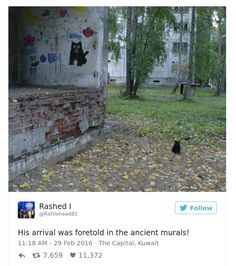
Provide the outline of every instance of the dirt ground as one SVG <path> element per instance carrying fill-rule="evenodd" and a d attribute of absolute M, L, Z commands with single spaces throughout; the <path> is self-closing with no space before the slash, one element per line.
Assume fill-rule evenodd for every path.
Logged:
<path fill-rule="evenodd" d="M 183 191 L 190 191 L 194 192 L 201 191 L 225 191 L 226 187 L 226 162 L 225 143 L 219 147 L 190 145 L 186 140 L 181 145 L 181 154 L 173 154 L 171 150 L 174 142 L 160 141 L 155 141 L 143 136 L 137 132 L 135 122 L 126 121 L 117 117 L 111 116 L 106 119 L 106 124 L 112 126 L 113 130 L 113 134 L 107 138 L 92 144 L 72 158 L 57 164 L 35 169 L 19 176 L 9 183 L 9 191 L 71 191 L 106 192 L 110 191 L 137 192 L 149 192 L 166 191 L 170 192 Z"/>

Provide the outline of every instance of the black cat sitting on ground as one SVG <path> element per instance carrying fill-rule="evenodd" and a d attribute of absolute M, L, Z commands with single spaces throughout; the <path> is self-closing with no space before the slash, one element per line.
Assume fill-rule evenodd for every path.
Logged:
<path fill-rule="evenodd" d="M 181 149 L 180 142 L 181 141 L 175 141 L 175 142 L 172 148 L 172 152 L 176 154 L 180 154 Z"/>
<path fill-rule="evenodd" d="M 72 41 L 70 55 L 70 60 L 69 65 L 74 65 L 74 61 L 76 60 L 77 62 L 77 66 L 81 66 L 87 62 L 86 56 L 89 52 L 90 51 L 83 52 L 82 45 L 81 41 L 77 43 L 73 42 Z"/>

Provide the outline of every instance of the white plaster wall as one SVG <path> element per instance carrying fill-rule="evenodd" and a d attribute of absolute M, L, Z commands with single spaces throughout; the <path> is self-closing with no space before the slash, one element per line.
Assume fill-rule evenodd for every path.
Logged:
<path fill-rule="evenodd" d="M 21 12 L 22 22 L 20 42 L 21 46 L 21 71 L 22 81 L 26 83 L 40 85 L 66 85 L 84 88 L 99 88 L 105 85 L 107 74 L 107 54 L 106 50 L 107 46 L 107 8 L 103 7 L 33 7 L 29 8 L 22 8 Z M 81 42 L 82 44 L 83 53 L 88 52 L 86 56 L 87 62 L 81 66 L 77 66 L 77 61 L 74 59 L 74 65 L 69 65 L 71 46 L 72 42 L 76 43 Z"/>

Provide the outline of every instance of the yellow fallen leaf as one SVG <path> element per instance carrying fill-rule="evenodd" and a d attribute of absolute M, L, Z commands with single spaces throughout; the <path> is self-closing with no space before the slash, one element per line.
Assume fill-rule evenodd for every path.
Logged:
<path fill-rule="evenodd" d="M 54 171 L 53 171 L 46 173 L 41 176 L 43 179 L 48 179 L 52 176 L 54 175 Z"/>
<path fill-rule="evenodd" d="M 26 189 L 31 188 L 31 184 L 25 183 L 21 184 L 18 186 L 23 189 Z"/>
<path fill-rule="evenodd" d="M 145 190 L 143 191 L 147 192 L 151 192 L 155 191 L 151 188 L 145 188 Z"/>
<path fill-rule="evenodd" d="M 39 187 L 41 190 L 46 190 L 46 186 L 42 184 L 40 184 Z"/>
<path fill-rule="evenodd" d="M 154 168 L 158 166 L 157 164 L 152 164 L 147 167 L 151 168 Z"/>
<path fill-rule="evenodd" d="M 126 172 L 123 176 L 123 178 L 127 180 L 128 178 L 129 180 L 129 177 Z"/>
<path fill-rule="evenodd" d="M 150 175 L 148 178 L 152 180 L 156 180 L 156 177 L 154 175 Z"/>

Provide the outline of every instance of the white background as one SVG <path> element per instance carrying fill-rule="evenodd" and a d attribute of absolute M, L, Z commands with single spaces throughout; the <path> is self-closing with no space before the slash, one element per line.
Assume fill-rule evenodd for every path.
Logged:
<path fill-rule="evenodd" d="M 212 248 L 210 253 L 218 258 L 220 252 L 224 252 L 224 248 L 217 246 L 217 243 L 224 242 L 224 232 L 220 230 L 224 228 L 224 193 L 206 193 L 203 197 L 203 193 L 165 193 L 77 193 L 73 193 L 71 201 L 75 200 L 79 202 L 79 208 L 87 208 L 89 205 L 95 213 L 99 210 L 93 208 L 100 200 L 104 203 L 99 211 L 99 223 L 110 224 L 114 215 L 119 215 L 121 225 L 139 223 L 145 223 L 145 226 L 158 220 L 158 225 L 164 225 L 172 223 L 174 218 L 177 225 L 187 224 L 193 227 L 192 231 L 197 232 L 207 232 L 210 227 L 209 238 L 203 238 L 194 234 L 195 244 L 199 248 L 195 250 L 197 258 L 201 252 L 206 252 L 206 246 Z M 235 63 L 236 57 L 235 52 L 236 46 L 235 37 L 236 35 L 235 24 L 235 1 L 231 0 L 200 0 L 156 1 L 135 2 L 134 5 L 167 5 L 171 6 L 176 5 L 196 5 L 203 6 L 212 5 L 227 6 L 227 197 L 227 239 L 228 261 L 227 265 L 236 265 L 235 246 L 234 240 L 235 236 L 235 190 L 235 159 L 236 143 L 235 139 L 236 125 L 236 106 Z M 7 251 L 8 241 L 8 208 L 10 208 L 11 215 L 13 215 L 12 209 L 14 204 L 15 197 L 23 200 L 29 197 L 24 193 L 9 193 L 11 199 L 8 206 L 8 171 L 7 166 L 8 142 L 8 71 L 8 5 L 12 6 L 17 5 L 27 5 L 31 6 L 36 5 L 75 5 L 127 5 L 132 3 L 123 0 L 118 2 L 116 1 L 71 1 L 67 0 L 55 1 L 29 1 L 14 0 L 1 2 L 1 95 L 0 99 L 1 113 L 1 136 L 0 140 L 1 154 L 1 214 L 1 265 L 8 265 L 7 260 L 8 255 Z M 214 200 L 218 201 L 218 208 L 221 206 L 220 216 L 180 216 L 176 217 L 169 213 L 171 206 L 174 206 L 174 202 L 180 200 Z M 55 197 L 50 193 L 34 193 L 28 199 L 37 201 L 37 197 L 50 200 Z M 163 255 L 167 260 L 171 260 L 177 254 L 175 247 L 170 245 Z M 217 265 L 224 266 L 220 260 L 214 264 L 212 260 L 208 261 L 211 256 L 206 256 L 199 265 Z M 180 264 L 175 263 L 172 265 L 195 265 L 196 257 L 190 257 L 186 254 L 185 258 L 188 264 L 184 261 Z M 156 263 L 145 261 L 140 261 L 135 265 L 142 265 L 146 263 L 150 265 L 166 265 L 162 263 Z M 119 264 L 116 256 L 110 264 L 115 265 Z M 49 220 L 45 218 L 42 222 L 56 223 L 54 219 Z M 189 241 L 183 244 L 186 249 L 191 247 Z M 60 198 L 64 197 L 64 193 L 56 193 Z M 10 250 L 10 256 L 14 255 L 14 250 Z M 9 231 L 14 232 L 15 228 L 10 227 Z M 214 242 L 207 246 L 209 239 Z M 66 193 L 67 200 L 71 197 Z M 11 217 L 10 220 L 14 219 L 18 222 L 16 218 Z M 156 207 L 159 212 L 155 213 Z M 166 218 L 161 215 L 167 214 Z M 122 211 L 118 208 L 123 207 Z M 85 216 L 89 215 L 86 211 Z M 97 223 L 95 219 L 93 223 Z"/>
<path fill-rule="evenodd" d="M 142 265 L 146 264 L 150 266 L 159 265 L 179 265 L 184 266 L 225 265 L 226 248 L 225 243 L 225 193 L 104 193 L 74 193 L 55 192 L 51 193 L 10 193 L 9 201 L 10 215 L 10 249 L 12 250 L 10 266 L 19 265 L 27 265 L 23 262 L 27 260 L 17 256 L 20 253 L 26 254 L 28 265 L 55 265 L 64 265 L 66 260 L 50 259 L 44 260 L 32 258 L 32 253 L 39 251 L 63 251 L 68 257 L 66 261 L 66 265 L 75 265 L 76 263 L 80 265 Z M 131 240 L 135 239 L 149 241 L 154 240 L 159 240 L 161 246 L 155 247 L 109 247 L 109 248 L 98 246 L 87 249 L 79 247 L 65 247 L 59 248 L 50 246 L 46 248 L 35 247 L 19 248 L 17 245 L 17 239 L 41 240 L 60 239 L 59 237 L 17 237 L 17 228 L 21 229 L 40 230 L 44 229 L 71 230 L 77 229 L 82 230 L 98 229 L 113 230 L 120 229 L 129 231 L 132 230 L 172 230 L 190 229 L 190 236 L 144 237 L 100 237 L 96 238 L 88 237 L 65 237 L 65 239 L 102 240 Z M 197 215 L 185 214 L 175 214 L 175 200 L 180 201 L 213 201 L 217 200 L 217 214 L 201 214 Z M 72 210 L 78 212 L 78 217 L 39 217 L 39 203 L 52 203 L 54 202 L 63 204 L 66 202 L 72 204 Z M 36 203 L 36 219 L 16 219 L 17 205 L 17 201 L 31 201 L 33 198 Z M 102 251 L 104 258 L 95 260 L 77 260 L 78 256 L 72 259 L 68 256 L 70 252 L 78 252 L 83 250 L 96 251 Z"/>

